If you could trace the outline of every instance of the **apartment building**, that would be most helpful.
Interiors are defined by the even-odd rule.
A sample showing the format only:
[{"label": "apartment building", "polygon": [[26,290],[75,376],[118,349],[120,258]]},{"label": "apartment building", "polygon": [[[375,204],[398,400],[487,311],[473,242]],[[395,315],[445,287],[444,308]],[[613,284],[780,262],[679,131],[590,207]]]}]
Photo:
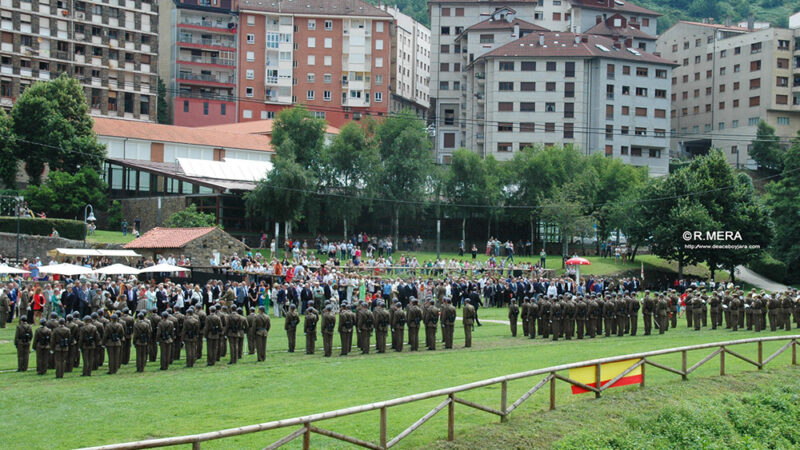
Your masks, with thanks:
[{"label": "apartment building", "polygon": [[419,116],[425,118],[428,110],[430,91],[429,87],[430,79],[430,29],[401,12],[398,8],[380,4],[380,8],[389,14],[394,18],[391,41],[392,46],[391,71],[391,100],[389,106],[389,112],[397,112],[405,108],[410,108]]},{"label": "apartment building", "polygon": [[[431,20],[431,95],[429,118],[436,127],[435,149],[437,161],[448,162],[453,149],[467,145],[466,126],[475,119],[462,100],[462,93],[468,80],[463,58],[468,49],[464,48],[462,33],[479,22],[515,19],[555,32],[569,32],[582,33],[611,19],[611,29],[599,34],[609,35],[619,40],[621,36],[632,35],[636,29],[637,38],[631,37],[631,47],[652,51],[652,41],[645,37],[655,36],[657,13],[620,0],[517,0],[507,1],[485,0],[429,0],[429,13]],[[502,44],[485,42],[466,53],[469,61],[474,60]],[[449,145],[453,134],[455,139],[453,146]],[[492,18],[503,14],[504,19]],[[616,18],[620,19],[620,23],[614,23]],[[448,116],[457,118],[449,121]]]},{"label": "apartment building", "polygon": [[[467,86],[462,99],[467,110],[474,113],[475,120],[466,120],[465,145],[483,156],[491,155],[500,160],[512,159],[515,152],[534,145],[573,145],[588,154],[597,153],[620,159],[629,164],[648,167],[651,176],[662,176],[668,173],[668,153],[669,105],[671,62],[654,55],[624,46],[623,40],[584,34],[542,31],[535,31],[513,40],[478,57],[471,63],[466,59]],[[457,133],[444,132],[443,141],[447,150],[455,146]],[[514,34],[522,34],[523,25],[519,25]]]},{"label": "apartment building", "polygon": [[172,123],[182,126],[198,126],[215,124],[234,123],[236,119],[237,73],[236,68],[239,24],[235,0],[160,0],[159,30],[161,38],[159,45],[159,74],[166,84],[169,113]]},{"label": "apartment building", "polygon": [[671,147],[677,153],[688,155],[703,154],[713,147],[722,149],[730,163],[739,166],[756,167],[748,152],[760,119],[775,127],[777,136],[794,137],[800,125],[800,29],[765,28],[756,29],[751,21],[747,27],[691,22],[680,22],[658,37],[657,49],[663,56],[677,64],[672,76],[671,113],[672,120]]},{"label": "apartment building", "polygon": [[239,5],[240,25],[237,80],[239,88],[237,121],[268,119],[283,108],[296,104],[304,104],[319,117],[325,117],[331,125],[339,127],[350,120],[358,120],[366,115],[383,116],[389,112],[392,55],[391,34],[394,19],[391,15],[376,7],[359,0],[285,0],[281,2],[264,2],[256,0],[240,0]]},{"label": "apartment building", "polygon": [[156,65],[158,45],[157,24],[158,5],[146,0],[75,1],[71,0],[2,0],[0,14],[0,105],[8,109],[27,87],[39,80],[48,80],[65,73],[78,79],[84,88],[92,115],[118,117],[148,121],[154,120],[156,112]]}]

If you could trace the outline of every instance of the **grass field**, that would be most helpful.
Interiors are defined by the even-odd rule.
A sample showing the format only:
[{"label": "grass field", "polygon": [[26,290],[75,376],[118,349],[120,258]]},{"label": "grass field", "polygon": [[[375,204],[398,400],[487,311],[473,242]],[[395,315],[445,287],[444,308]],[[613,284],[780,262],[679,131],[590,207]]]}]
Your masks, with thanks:
[{"label": "grass field", "polygon": [[133,235],[129,233],[123,236],[122,232],[120,231],[96,230],[93,235],[87,236],[87,242],[91,243],[108,244],[125,244],[133,240]]},{"label": "grass field", "polygon": [[[123,366],[118,375],[106,375],[103,369],[87,380],[76,371],[57,381],[52,370],[40,378],[32,366],[27,373],[17,373],[12,327],[0,330],[0,376],[4,388],[0,408],[13,413],[5,415],[5,432],[0,435],[0,448],[65,448],[203,432],[298,416],[403,396],[516,372],[589,359],[701,343],[771,335],[767,332],[713,330],[689,331],[684,322],[664,335],[600,338],[594,340],[553,342],[510,337],[507,325],[486,322],[475,330],[472,349],[463,349],[463,329],[457,326],[455,350],[430,352],[373,354],[322,358],[319,339],[317,355],[287,354],[282,320],[273,318],[266,363],[258,363],[248,354],[237,366],[222,364],[207,368],[203,359],[191,370],[176,362],[167,373],[159,371],[157,363],[149,363],[144,374],[135,373],[135,365]],[[326,421],[319,426],[373,441],[377,439],[378,412]],[[456,436],[460,443],[480,438],[474,433],[497,419],[484,413],[456,406]],[[389,436],[393,437],[439,403],[438,398],[389,410]],[[429,447],[446,436],[446,414],[440,414],[399,444],[404,448]],[[279,430],[204,444],[202,448],[243,448],[264,447],[292,430]],[[585,396],[571,396],[567,384],[558,383],[558,408],[583,408],[613,400],[592,401]],[[548,399],[546,390],[525,402],[511,418],[543,417]],[[665,385],[676,396],[681,377],[648,367],[647,386]],[[499,407],[499,386],[465,393],[464,398]],[[509,399],[517,398],[539,380],[528,379],[509,383]],[[346,448],[345,444],[314,434],[311,445],[316,448]],[[713,361],[691,374],[691,380],[718,374],[718,365]],[[745,363],[730,357],[725,361],[729,374],[749,369]],[[481,308],[481,319],[505,319],[505,310]],[[789,364],[791,351],[775,359],[766,373]],[[660,356],[657,361],[680,368],[680,356]],[[755,345],[735,349],[746,356],[755,358]],[[778,342],[764,344],[765,357],[781,346]],[[706,353],[690,353],[690,365],[702,358]],[[619,396],[638,387],[615,388]],[[498,440],[497,448],[509,448],[509,441]],[[302,334],[298,336],[298,350],[303,347]],[[492,446],[492,441],[481,440],[482,445]]]}]

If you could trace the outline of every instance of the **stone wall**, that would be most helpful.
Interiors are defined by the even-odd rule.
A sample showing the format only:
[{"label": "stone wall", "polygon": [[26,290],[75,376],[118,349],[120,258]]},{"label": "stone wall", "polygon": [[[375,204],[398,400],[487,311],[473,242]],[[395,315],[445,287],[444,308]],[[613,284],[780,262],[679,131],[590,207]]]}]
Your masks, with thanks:
[{"label": "stone wall", "polygon": [[154,258],[158,255],[167,256],[171,254],[177,259],[181,255],[186,255],[190,260],[193,267],[208,267],[209,263],[215,252],[219,252],[220,258],[229,257],[235,253],[240,256],[244,255],[249,248],[236,239],[221,229],[217,228],[205,235],[192,241],[182,248],[142,249],[133,249],[138,253],[142,254],[145,258],[150,257]]},{"label": "stone wall", "polygon": [[167,196],[161,197],[161,211],[159,215],[158,202],[158,197],[144,198],[135,198],[119,199],[122,209],[123,218],[128,221],[129,227],[133,227],[137,218],[141,219],[140,233],[143,234],[151,229],[164,224],[171,215],[176,212],[181,211],[186,208],[186,196]]},{"label": "stone wall", "polygon": [[[47,261],[47,252],[56,248],[83,248],[85,242],[61,238],[52,238],[47,236],[29,235],[23,235],[20,235],[20,259],[40,257],[43,261]],[[0,232],[0,255],[13,259],[15,258],[16,254],[17,235],[14,233],[4,233]],[[118,249],[122,246],[115,244],[88,244],[88,248],[101,248]]]}]

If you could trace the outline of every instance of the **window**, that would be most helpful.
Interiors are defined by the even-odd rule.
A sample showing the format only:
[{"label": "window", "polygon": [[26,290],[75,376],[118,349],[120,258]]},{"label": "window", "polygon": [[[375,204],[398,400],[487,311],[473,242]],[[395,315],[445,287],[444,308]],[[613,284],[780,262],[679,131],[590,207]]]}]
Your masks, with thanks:
[{"label": "window", "polygon": [[564,117],[567,118],[573,118],[574,116],[574,103],[568,102],[569,103],[564,103]]},{"label": "window", "polygon": [[667,78],[667,70],[661,69],[656,69],[655,74],[656,78],[665,79]]},{"label": "window", "polygon": [[252,69],[247,69],[246,72],[246,79],[251,80],[255,79],[254,78],[254,70]]},{"label": "window", "polygon": [[783,58],[778,58],[777,61],[777,68],[782,69],[788,69],[789,67],[789,59]]},{"label": "window", "polygon": [[607,78],[610,79],[614,79],[615,77],[615,65],[613,64],[607,64]]},{"label": "window", "polygon": [[439,90],[449,90],[449,82],[445,81],[440,81]]},{"label": "window", "polygon": [[203,105],[203,113],[204,115],[208,115],[209,111],[209,104],[208,102],[204,102]]},{"label": "window", "polygon": [[759,71],[761,68],[761,61],[759,60],[754,60],[756,61],[751,61],[750,66],[750,71]]},{"label": "window", "polygon": [[654,93],[654,97],[657,98],[659,98],[666,99],[667,95],[667,91],[663,89],[656,89]]},{"label": "window", "polygon": [[246,97],[252,98],[254,95],[254,88],[252,87],[246,87],[245,94],[246,92]]},{"label": "window", "polygon": [[308,48],[315,48],[316,44],[316,41],[314,37],[308,37],[307,40],[307,44]]},{"label": "window", "polygon": [[647,77],[648,75],[648,68],[644,67],[637,67],[636,70],[636,75],[638,76]]},{"label": "window", "polygon": [[555,132],[555,123],[551,122],[547,123],[545,123],[545,132]]},{"label": "window", "polygon": [[250,26],[254,26],[255,24],[255,16],[253,15],[248,15],[247,18],[247,25]]},{"label": "window", "polygon": [[535,102],[520,102],[520,111],[523,112],[535,112]]},{"label": "window", "polygon": [[628,116],[630,113],[630,107],[628,106],[622,106],[621,109],[621,115],[626,116]]},{"label": "window", "polygon": [[748,125],[750,126],[754,126],[758,125],[759,121],[760,121],[759,117],[752,117],[748,119]]},{"label": "window", "polygon": [[502,71],[514,71],[515,62],[511,61],[499,61],[499,70]]},{"label": "window", "polygon": [[384,41],[381,39],[379,39],[375,41],[375,46],[376,50],[383,50],[384,46]]},{"label": "window", "polygon": [[637,136],[646,136],[646,128],[642,127],[636,127],[634,131],[634,134]]},{"label": "window", "polygon": [[654,109],[654,117],[657,118],[666,118],[666,110],[664,109]]},{"label": "window", "polygon": [[734,99],[732,102],[733,109],[734,108],[738,108],[739,106],[739,99]]},{"label": "window", "polygon": [[189,102],[188,100],[184,100],[183,103],[183,112],[188,113],[189,111]]},{"label": "window", "polygon": [[647,108],[638,107],[636,108],[635,109],[635,115],[638,117],[646,117],[647,115]]},{"label": "window", "polygon": [[313,73],[308,73],[307,76],[307,82],[310,83],[314,83],[315,81],[315,74]]},{"label": "window", "polygon": [[553,21],[560,21],[561,19],[561,13],[557,12],[552,13]]},{"label": "window", "polygon": [[325,20],[324,23],[324,29],[327,30],[332,30],[333,28],[333,22],[330,20]]},{"label": "window", "polygon": [[382,22],[376,22],[376,31],[377,33],[381,33],[384,32],[384,23]]},{"label": "window", "polygon": [[614,130],[613,125],[606,125],[605,130],[605,139],[610,140],[612,140],[614,136]]},{"label": "window", "polygon": [[520,90],[524,92],[531,92],[535,91],[536,87],[536,83],[534,82],[521,82],[520,85]]},{"label": "window", "polygon": [[383,75],[374,75],[374,81],[376,85],[382,85],[383,83]]},{"label": "window", "polygon": [[311,65],[309,66],[315,65],[315,55],[308,55],[307,58],[307,65]]},{"label": "window", "polygon": [[556,112],[556,107],[554,102],[546,102],[545,107],[545,111],[548,112]]},{"label": "window", "polygon": [[513,144],[511,143],[498,143],[497,146],[497,151],[500,152],[512,152],[513,150]]},{"label": "window", "polygon": [[790,41],[788,40],[778,40],[778,49],[781,50],[789,50],[790,48]]},{"label": "window", "polygon": [[741,53],[741,47],[735,47],[734,50],[734,55],[740,55]]},{"label": "window", "polygon": [[575,77],[575,62],[567,61],[569,62],[565,62],[565,77],[566,77],[570,78]]},{"label": "window", "polygon": [[720,103],[719,101],[718,109],[722,110],[725,109],[725,103],[726,102],[722,101]]},{"label": "window", "polygon": [[738,152],[738,146],[735,145],[731,147],[731,154],[737,154]]},{"label": "window", "polygon": [[375,102],[382,102],[382,92],[375,92],[374,94],[374,98]]},{"label": "window", "polygon": [[719,121],[717,130],[724,130],[725,128],[725,122],[720,122]]},{"label": "window", "polygon": [[220,115],[225,116],[227,111],[227,105],[224,103],[223,103],[219,106],[221,106],[220,111]]},{"label": "window", "polygon": [[605,116],[606,114],[606,119],[613,119],[614,115],[614,106],[610,104],[607,104],[606,107],[606,111]]},{"label": "window", "polygon": [[519,131],[522,132],[535,132],[535,123],[531,122],[523,122],[519,124],[520,128]]},{"label": "window", "polygon": [[499,91],[513,91],[514,89],[514,83],[512,82],[499,82]]},{"label": "window", "polygon": [[449,63],[440,63],[440,72],[449,72]]},{"label": "window", "polygon": [[247,51],[249,52],[246,52],[246,61],[250,62],[254,62],[255,60],[255,53],[251,51]]},{"label": "window", "polygon": [[513,130],[513,124],[509,122],[499,122],[497,126],[497,131],[500,132],[512,132]]},{"label": "window", "polygon": [[622,86],[621,91],[622,95],[630,95],[630,86]]},{"label": "window", "polygon": [[492,34],[481,34],[479,37],[479,42],[482,44],[490,43],[494,43],[494,35]]},{"label": "window", "polygon": [[536,62],[534,61],[525,61],[521,62],[521,71],[536,71]]},{"label": "window", "polygon": [[788,77],[782,77],[778,76],[777,78],[776,76],[776,85],[780,87],[786,87],[789,85],[788,81]]},{"label": "window", "polygon": [[574,82],[566,82],[564,85],[564,97],[567,98],[574,98]]},{"label": "window", "polygon": [[739,90],[740,86],[740,82],[737,81],[733,83],[733,89],[734,91]]},{"label": "window", "polygon": [[556,83],[554,82],[546,82],[546,92],[554,92],[556,89]]},{"label": "window", "polygon": [[720,53],[720,58],[725,58],[727,55],[727,50],[721,50]]},{"label": "window", "polygon": [[254,44],[255,42],[255,35],[250,33],[248,34],[247,35],[247,44]]},{"label": "window", "polygon": [[563,127],[563,138],[570,139],[574,138],[574,124],[572,123],[564,123]]},{"label": "window", "polygon": [[307,90],[307,97],[306,95],[307,100],[314,100],[315,98],[315,91],[313,90]]},{"label": "window", "polygon": [[720,67],[719,73],[721,74],[719,75],[725,75],[726,73],[726,67],[722,66],[724,67]]},{"label": "window", "polygon": [[311,30],[315,30],[316,28],[316,20],[314,19],[308,19],[308,29]]},{"label": "window", "polygon": [[323,58],[323,62],[324,66],[331,66],[332,64],[332,56],[330,55],[324,55]]},{"label": "window", "polygon": [[624,65],[622,69],[623,76],[624,75],[630,75],[630,66]]},{"label": "window", "polygon": [[735,64],[733,67],[734,74],[735,73],[739,73],[741,71],[741,67],[740,64]]},{"label": "window", "polygon": [[449,17],[451,14],[451,8],[442,8],[441,11],[441,16],[445,17]]},{"label": "window", "polygon": [[621,126],[620,133],[622,135],[629,135],[629,127],[627,126]]},{"label": "window", "polygon": [[783,105],[789,104],[788,103],[788,96],[786,95],[785,95],[780,94],[776,95],[776,104]]},{"label": "window", "polygon": [[503,112],[510,112],[514,110],[513,105],[515,104],[512,102],[499,102],[498,105],[498,111]]},{"label": "window", "polygon": [[547,62],[546,63],[546,71],[556,71],[557,69],[557,63],[554,61],[549,61]]},{"label": "window", "polygon": [[660,158],[661,156],[661,150],[659,149],[649,149],[649,157],[652,158]]},{"label": "window", "polygon": [[760,96],[754,96],[749,98],[749,105],[750,107],[759,106],[760,104]]},{"label": "window", "polygon": [[444,133],[443,144],[444,148],[454,148],[455,146],[455,133]]},{"label": "window", "polygon": [[761,52],[762,47],[762,43],[760,42],[756,42],[758,43],[752,43],[751,46],[751,54],[757,53]]},{"label": "window", "polygon": [[738,128],[739,124],[739,121],[737,120],[732,120],[731,125],[732,128]]},{"label": "window", "polygon": [[458,17],[463,17],[464,15],[464,8],[455,8],[455,16]]},{"label": "window", "polygon": [[379,58],[375,58],[375,67],[378,68],[382,68],[383,66],[383,58],[381,57],[377,57]]},{"label": "window", "polygon": [[636,96],[640,96],[647,97],[648,95],[648,90],[647,88],[637,87],[635,91],[636,92]]},{"label": "window", "polygon": [[443,35],[449,35],[450,33],[450,27],[448,26],[443,26],[442,25],[440,34]]},{"label": "window", "polygon": [[751,90],[760,88],[760,83],[761,79],[759,78],[755,78],[750,80],[749,85]]},{"label": "window", "polygon": [[449,54],[450,52],[450,45],[446,44],[442,44],[441,46],[440,44],[440,53],[443,54]]},{"label": "window", "polygon": [[724,84],[720,84],[719,87],[719,92],[725,92],[726,88],[726,85]]},{"label": "window", "polygon": [[790,120],[789,117],[778,117],[777,120],[777,124],[780,125],[788,126],[790,124]]}]

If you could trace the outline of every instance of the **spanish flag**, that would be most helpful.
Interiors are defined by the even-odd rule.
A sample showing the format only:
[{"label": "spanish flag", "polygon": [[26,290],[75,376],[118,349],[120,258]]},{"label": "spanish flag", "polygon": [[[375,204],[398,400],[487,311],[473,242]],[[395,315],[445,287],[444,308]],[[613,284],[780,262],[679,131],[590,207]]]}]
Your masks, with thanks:
[{"label": "spanish flag", "polygon": [[[601,364],[601,386],[604,386],[624,372],[641,361],[640,359],[631,359],[616,362]],[[592,387],[596,387],[596,370],[594,365],[579,368],[569,369],[569,378]],[[613,384],[612,388],[641,383],[642,379],[642,370],[640,365]],[[592,392],[581,387],[572,385],[572,394],[578,394]]]}]

